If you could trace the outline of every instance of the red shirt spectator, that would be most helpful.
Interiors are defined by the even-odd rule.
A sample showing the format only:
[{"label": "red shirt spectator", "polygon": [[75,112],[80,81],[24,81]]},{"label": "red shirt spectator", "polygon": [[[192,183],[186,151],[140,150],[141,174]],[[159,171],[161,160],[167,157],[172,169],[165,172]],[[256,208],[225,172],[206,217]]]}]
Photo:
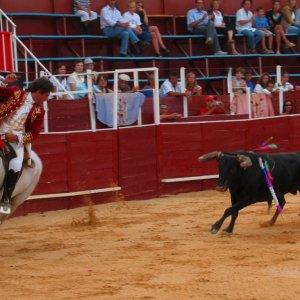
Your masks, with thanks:
[{"label": "red shirt spectator", "polygon": [[205,100],[206,102],[206,106],[205,108],[201,108],[199,112],[199,115],[205,115],[222,114],[227,114],[227,112],[224,107],[224,105],[222,101],[217,101],[215,96],[207,96]]}]

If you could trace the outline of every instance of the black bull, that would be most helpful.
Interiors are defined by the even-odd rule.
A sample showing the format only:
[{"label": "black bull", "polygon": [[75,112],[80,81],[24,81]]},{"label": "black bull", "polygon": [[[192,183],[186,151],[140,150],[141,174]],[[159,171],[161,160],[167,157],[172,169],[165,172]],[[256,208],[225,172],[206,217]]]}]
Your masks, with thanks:
[{"label": "black bull", "polygon": [[[268,154],[249,152],[213,152],[199,157],[198,161],[205,161],[214,159],[218,161],[219,173],[219,177],[216,190],[225,191],[229,188],[231,197],[231,202],[232,206],[226,209],[223,215],[211,228],[211,233],[217,233],[227,217],[231,216],[231,222],[223,231],[229,233],[233,232],[234,226],[240,210],[254,203],[259,202],[267,201],[270,205],[272,198],[266,182],[265,177],[261,169],[257,158],[261,156],[268,164],[274,179],[272,183],[282,209],[285,204],[284,194],[289,193],[296,194],[300,187],[300,152],[273,154]],[[279,214],[277,209],[274,215],[268,224],[273,226]]]}]

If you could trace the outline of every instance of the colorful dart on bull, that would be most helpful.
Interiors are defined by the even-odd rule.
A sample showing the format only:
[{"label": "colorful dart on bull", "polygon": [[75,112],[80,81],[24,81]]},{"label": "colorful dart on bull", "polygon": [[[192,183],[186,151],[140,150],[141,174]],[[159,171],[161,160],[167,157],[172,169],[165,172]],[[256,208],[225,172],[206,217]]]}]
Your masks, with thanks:
[{"label": "colorful dart on bull", "polygon": [[269,178],[271,181],[272,183],[274,179],[275,178],[273,178],[269,168],[268,162],[266,160],[264,163],[265,168],[267,172],[267,174]]},{"label": "colorful dart on bull", "polygon": [[271,194],[276,204],[278,213],[281,214],[283,210],[279,203],[279,201],[276,195],[271,181],[269,177],[266,169],[264,165],[261,157],[259,157],[258,160],[259,160],[259,164],[265,176],[266,181]]},{"label": "colorful dart on bull", "polygon": [[270,137],[261,144],[261,147],[264,147],[268,145],[272,142],[273,138],[273,136]]}]

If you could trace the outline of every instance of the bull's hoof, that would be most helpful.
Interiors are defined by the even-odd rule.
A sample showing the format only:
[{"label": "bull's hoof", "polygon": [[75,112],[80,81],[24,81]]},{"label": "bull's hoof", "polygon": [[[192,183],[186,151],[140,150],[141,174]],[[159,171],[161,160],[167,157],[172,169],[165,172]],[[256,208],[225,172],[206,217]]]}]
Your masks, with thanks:
[{"label": "bull's hoof", "polygon": [[274,225],[274,222],[269,221],[265,221],[267,222],[260,223],[260,227],[270,227]]},{"label": "bull's hoof", "polygon": [[221,232],[226,235],[228,234],[232,234],[233,230],[230,228],[226,228]]},{"label": "bull's hoof", "polygon": [[212,227],[210,230],[210,231],[212,234],[216,234],[219,230],[220,229],[213,226]]}]

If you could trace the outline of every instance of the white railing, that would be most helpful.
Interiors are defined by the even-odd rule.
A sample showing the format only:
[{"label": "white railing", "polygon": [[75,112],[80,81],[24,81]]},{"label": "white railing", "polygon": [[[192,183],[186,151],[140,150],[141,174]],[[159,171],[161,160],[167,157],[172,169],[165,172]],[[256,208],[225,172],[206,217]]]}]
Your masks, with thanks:
[{"label": "white railing", "polygon": [[[142,72],[153,72],[154,76],[155,84],[153,91],[153,104],[154,118],[155,124],[160,124],[159,103],[159,85],[158,68],[150,68],[128,69],[118,69],[114,71],[96,72],[89,70],[85,73],[78,73],[77,75],[86,77],[87,86],[87,90],[73,91],[67,91],[63,92],[51,93],[51,96],[61,96],[68,95],[72,97],[77,94],[87,94],[89,101],[89,109],[91,128],[92,132],[96,130],[95,108],[93,102],[94,94],[92,78],[91,74],[94,76],[98,76],[102,74],[108,75],[113,73],[113,128],[116,129],[118,128],[118,97],[119,93],[118,88],[118,80],[119,74],[128,73],[133,75],[134,85],[138,85],[139,79],[139,74]],[[44,120],[44,131],[48,133],[48,106],[46,102],[44,107],[46,112]],[[139,116],[139,120],[138,125],[142,125],[141,110],[140,107]],[[52,78],[63,76],[68,77],[71,74],[66,74],[62,75],[51,75]],[[42,75],[46,77],[51,77],[43,72]],[[52,100],[55,101],[60,101],[58,100]]]}]

